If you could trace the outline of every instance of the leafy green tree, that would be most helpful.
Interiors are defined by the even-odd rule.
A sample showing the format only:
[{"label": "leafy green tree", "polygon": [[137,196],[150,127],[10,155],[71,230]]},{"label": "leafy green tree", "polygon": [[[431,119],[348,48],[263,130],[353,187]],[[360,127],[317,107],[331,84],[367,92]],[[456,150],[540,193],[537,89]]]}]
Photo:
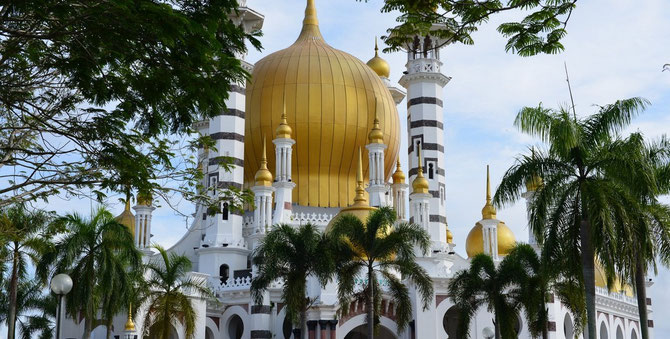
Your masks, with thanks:
[{"label": "leafy green tree", "polygon": [[315,277],[323,287],[332,277],[335,271],[334,259],[331,250],[331,240],[313,225],[309,223],[294,229],[291,225],[278,225],[268,232],[260,244],[253,252],[253,262],[257,267],[257,275],[252,279],[251,292],[256,304],[263,304],[264,294],[274,280],[283,281],[282,299],[285,304],[286,316],[293,324],[298,324],[304,336],[306,323],[306,312],[314,301],[307,297],[307,281],[310,276]]},{"label": "leafy green tree", "polygon": [[149,275],[145,288],[146,293],[144,300],[147,312],[144,316],[143,336],[150,336],[154,338],[169,339],[172,323],[178,322],[182,324],[185,331],[186,338],[193,339],[196,327],[195,320],[196,314],[191,301],[191,295],[208,298],[212,296],[204,281],[196,280],[186,277],[191,268],[191,262],[188,257],[174,253],[169,253],[163,248],[157,245],[154,247],[158,250],[160,260],[154,260],[146,265]]},{"label": "leafy green tree", "polygon": [[554,110],[542,106],[522,108],[514,123],[522,132],[538,137],[548,144],[548,150],[521,157],[505,174],[494,198],[494,203],[500,206],[518,200],[525,189],[525,184],[539,175],[545,182],[536,192],[530,207],[530,226],[537,238],[541,238],[547,229],[560,233],[570,234],[581,256],[582,279],[585,290],[588,336],[596,338],[595,287],[594,262],[597,254],[607,272],[613,272],[616,253],[614,227],[628,223],[631,219],[631,211],[635,211],[640,204],[620,178],[627,177],[636,179],[635,184],[653,190],[656,183],[653,169],[642,152],[636,134],[624,140],[614,140],[617,133],[623,130],[637,114],[645,108],[648,102],[640,98],[630,98],[600,107],[597,113],[583,118],[578,118],[573,108],[572,112],[565,108]]},{"label": "leafy green tree", "polygon": [[[44,293],[44,286],[40,283],[34,280],[25,279],[19,282],[18,286],[16,306],[16,320],[22,339],[29,339],[33,338],[46,339],[51,339],[54,331],[56,312],[58,303],[55,295]],[[0,322],[5,322],[7,318],[9,306],[9,302],[5,294],[0,294]]]},{"label": "leafy green tree", "polygon": [[523,56],[530,56],[543,53],[552,54],[561,52],[564,48],[561,41],[567,34],[566,27],[576,4],[577,0],[501,0],[479,1],[443,0],[385,0],[381,12],[401,12],[396,21],[401,24],[387,30],[388,35],[383,38],[389,46],[389,50],[397,50],[401,48],[412,48],[414,37],[430,34],[442,41],[436,48],[453,43],[474,44],[473,34],[492,17],[499,13],[515,11],[523,16],[517,21],[501,24],[497,30],[508,39],[505,49]]},{"label": "leafy green tree", "polygon": [[[670,143],[665,137],[658,142],[648,145],[647,152],[650,161],[655,167],[658,191],[645,191],[646,186],[639,186],[635,184],[635,180],[630,180],[628,186],[632,188],[640,202],[640,209],[628,224],[617,228],[618,233],[616,246],[621,253],[616,257],[618,270],[625,280],[630,280],[635,289],[637,298],[641,335],[643,339],[649,339],[648,326],[648,318],[646,300],[646,275],[650,270],[657,271],[657,257],[666,266],[670,265],[670,207],[659,202],[658,195],[670,193],[670,181],[667,175],[670,171]],[[633,179],[629,176],[623,179]]]},{"label": "leafy green tree", "polygon": [[[335,220],[328,234],[334,239],[338,262],[337,276],[338,282],[338,296],[341,312],[346,315],[352,296],[364,299],[366,303],[368,338],[373,338],[375,324],[379,322],[381,302],[381,293],[380,280],[384,280],[396,307],[396,322],[400,332],[408,325],[412,317],[412,307],[408,285],[411,284],[417,289],[424,308],[427,308],[434,297],[432,281],[425,269],[416,262],[416,247],[426,254],[430,247],[430,238],[427,232],[414,223],[397,222],[396,212],[392,208],[384,207],[372,211],[365,222],[352,214],[343,214]],[[356,281],[364,277],[368,278],[363,292],[356,291]]]},{"label": "leafy green tree", "polygon": [[[115,220],[111,213],[103,208],[99,208],[89,220],[78,214],[69,214],[56,221],[64,227],[65,231],[51,248],[44,253],[37,266],[36,274],[45,282],[54,274],[66,272],[73,277],[86,277],[74,280],[72,291],[65,296],[68,315],[76,320],[81,315],[84,319],[84,339],[90,338],[91,332],[98,320],[97,315],[101,308],[105,304],[103,300],[112,294],[116,297],[124,296],[124,292],[131,288],[130,272],[141,270],[141,255],[134,245],[134,239],[128,228]],[[114,288],[114,291],[105,291],[106,287]],[[106,320],[109,315],[103,314]]]},{"label": "leafy green tree", "polygon": [[[195,199],[217,204],[193,188],[202,176],[191,159],[185,164],[171,162],[176,152],[189,152],[200,144],[213,147],[211,139],[205,137],[194,140],[190,137],[193,123],[216,115],[226,110],[225,101],[234,83],[244,81],[248,74],[234,56],[246,53],[245,40],[259,49],[258,32],[247,33],[238,23],[237,1],[191,0],[112,1],[98,0],[27,0],[6,2],[0,10],[0,167],[13,168],[16,174],[5,176],[9,183],[0,188],[0,207],[22,201],[28,201],[56,194],[89,194],[91,189],[101,201],[107,191],[123,192],[126,185],[164,195],[175,191]],[[249,197],[233,188],[228,199],[232,209]],[[175,140],[191,140],[184,144],[175,144]],[[160,180],[176,184],[159,185]],[[229,165],[230,159],[218,159]]]},{"label": "leafy green tree", "polygon": [[8,255],[7,259],[8,263],[2,262],[3,266],[9,264],[8,312],[7,316],[8,332],[8,339],[14,339],[15,331],[17,312],[17,297],[19,282],[26,277],[28,261],[37,262],[41,254],[49,245],[50,234],[48,228],[52,215],[40,210],[30,211],[22,205],[15,205],[3,209],[0,213],[0,222],[5,240],[3,251]]}]

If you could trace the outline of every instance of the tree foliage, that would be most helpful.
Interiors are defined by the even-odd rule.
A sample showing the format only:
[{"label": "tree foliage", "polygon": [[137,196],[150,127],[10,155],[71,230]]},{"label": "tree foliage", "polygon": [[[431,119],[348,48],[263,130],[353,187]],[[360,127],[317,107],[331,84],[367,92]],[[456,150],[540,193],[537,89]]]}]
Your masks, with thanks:
[{"label": "tree foliage", "polygon": [[[426,254],[430,246],[430,237],[426,231],[416,224],[397,221],[396,213],[392,208],[383,207],[371,212],[365,223],[352,214],[343,214],[335,220],[328,234],[334,239],[338,261],[337,277],[340,312],[344,315],[348,314],[349,305],[353,300],[360,299],[366,302],[368,337],[373,337],[372,328],[378,323],[381,312],[382,286],[383,280],[388,295],[393,300],[398,331],[402,331],[409,323],[412,318],[412,307],[409,285],[416,290],[424,309],[428,307],[430,302],[434,297],[433,284],[426,270],[416,262],[416,248]],[[357,281],[365,280],[364,289],[358,288]]]},{"label": "tree foliage", "polygon": [[[235,55],[246,53],[245,41],[249,39],[254,47],[260,48],[256,32],[246,33],[236,20],[237,1],[231,0],[157,0],[145,1],[125,0],[115,1],[93,0],[29,0],[10,2],[0,8],[0,170],[0,178],[10,184],[0,188],[0,207],[15,202],[47,197],[54,194],[77,195],[92,192],[100,201],[107,191],[124,192],[129,186],[145,192],[165,193],[166,188],[157,183],[161,180],[183,184],[173,184],[172,189],[193,199],[206,199],[207,194],[191,193],[201,177],[194,160],[176,164],[172,159],[179,150],[189,153],[199,145],[214,146],[207,136],[193,139],[192,123],[218,115],[226,109],[225,101],[233,83],[243,82],[248,75]],[[241,204],[239,192],[232,192],[231,207]],[[176,133],[178,140],[191,140],[179,145],[169,135]]]},{"label": "tree foliage", "polygon": [[521,17],[518,21],[501,24],[498,28],[498,32],[508,39],[505,49],[523,56],[530,56],[538,54],[553,54],[561,52],[564,48],[561,41],[567,34],[566,28],[577,0],[495,0],[481,1],[459,0],[385,0],[382,12],[397,11],[401,13],[396,20],[400,25],[387,30],[388,35],[383,38],[389,46],[388,51],[411,47],[414,36],[424,36],[430,33],[442,41],[437,47],[453,43],[474,44],[473,34],[492,17],[503,12],[517,11]]}]

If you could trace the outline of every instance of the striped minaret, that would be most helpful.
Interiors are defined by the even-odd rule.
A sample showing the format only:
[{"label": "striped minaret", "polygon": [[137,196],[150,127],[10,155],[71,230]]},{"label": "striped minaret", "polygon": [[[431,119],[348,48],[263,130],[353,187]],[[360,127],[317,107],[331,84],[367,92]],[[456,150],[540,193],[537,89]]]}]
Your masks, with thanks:
[{"label": "striped minaret", "polygon": [[442,63],[439,59],[439,41],[429,35],[422,37],[415,36],[411,43],[406,46],[408,53],[407,71],[399,82],[407,91],[408,156],[410,168],[409,173],[411,183],[418,173],[417,152],[420,147],[423,153],[423,164],[424,174],[429,183],[430,204],[428,229],[433,245],[433,252],[448,251],[447,234],[445,171],[444,137],[443,122],[443,88],[451,79],[440,72]]}]

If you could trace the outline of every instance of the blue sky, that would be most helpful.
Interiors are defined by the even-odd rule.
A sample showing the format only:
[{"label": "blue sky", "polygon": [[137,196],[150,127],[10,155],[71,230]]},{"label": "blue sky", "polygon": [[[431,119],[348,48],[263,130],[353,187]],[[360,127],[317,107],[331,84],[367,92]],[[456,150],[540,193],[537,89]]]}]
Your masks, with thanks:
[{"label": "blue sky", "polygon": [[[585,115],[595,111],[594,104],[607,104],[621,98],[640,96],[651,100],[652,106],[631,126],[631,131],[641,130],[649,139],[670,131],[670,72],[661,72],[662,65],[670,62],[670,2],[666,0],[593,0],[579,3],[567,28],[569,33],[564,42],[566,51],[558,55],[524,58],[504,52],[505,40],[495,30],[497,24],[518,18],[518,13],[495,18],[474,35],[475,46],[449,45],[442,52],[443,72],[453,78],[444,91],[444,112],[447,194],[447,218],[459,253],[465,255],[465,239],[472,226],[481,218],[481,209],[484,203],[486,165],[490,163],[492,180],[494,186],[516,157],[537,141],[518,132],[512,125],[516,113],[524,106],[534,106],[541,102],[547,107],[555,107],[569,101],[563,63],[567,62],[578,114]],[[366,3],[353,0],[316,0],[322,33],[328,43],[365,61],[373,56],[374,37],[394,25],[395,15],[379,13],[383,0],[372,0]],[[251,51],[247,60],[254,62],[268,54],[288,46],[298,35],[306,0],[248,0],[248,6],[265,15],[264,35],[261,39],[264,52]],[[670,338],[670,324],[662,319],[670,313],[670,270],[662,267],[649,294],[653,300],[656,338]],[[169,247],[180,238],[190,222],[167,207],[156,209],[153,221],[154,241]],[[513,229],[518,241],[528,241],[524,202],[498,211],[498,217]],[[90,201],[51,199],[47,208],[63,213],[76,210],[87,214],[91,207]],[[396,83],[402,74],[406,57],[402,52],[382,56],[392,65],[391,81]],[[187,202],[181,201],[176,203],[184,214],[193,213],[193,207]],[[123,206],[110,198],[109,207],[118,214]],[[398,108],[402,124],[406,115],[405,104],[401,103]],[[406,170],[407,155],[401,151],[401,159]],[[406,126],[401,126],[401,133],[406,134]],[[408,148],[404,141],[401,150]]]}]

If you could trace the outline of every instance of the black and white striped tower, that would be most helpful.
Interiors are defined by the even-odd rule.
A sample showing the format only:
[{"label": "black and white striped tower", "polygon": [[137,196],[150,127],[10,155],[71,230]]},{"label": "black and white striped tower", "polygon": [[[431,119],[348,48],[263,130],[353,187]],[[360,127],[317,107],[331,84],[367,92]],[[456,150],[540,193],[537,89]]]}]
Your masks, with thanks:
[{"label": "black and white striped tower", "polygon": [[[209,194],[220,196],[226,189],[242,189],[244,181],[244,156],[246,83],[242,81],[232,84],[226,104],[227,109],[209,120],[196,124],[197,129],[203,134],[208,135],[213,139],[216,149],[201,149],[202,169],[205,176],[203,185],[209,189]],[[196,215],[199,219],[202,236],[199,251],[199,271],[203,273],[226,278],[230,272],[247,269],[247,257],[249,252],[243,237],[243,214],[231,208],[224,202],[213,214],[207,213],[206,206],[199,206]],[[233,13],[231,19],[249,32],[260,30],[264,20],[264,16],[246,6],[246,1],[240,1],[238,11]],[[245,61],[246,54],[235,55],[250,74],[254,66]],[[228,164],[221,164],[222,159],[230,160]]]},{"label": "black and white striped tower", "polygon": [[439,47],[443,41],[428,35],[423,37],[415,36],[405,48],[408,52],[407,71],[399,82],[407,91],[407,113],[409,174],[411,183],[416,176],[419,167],[417,154],[418,148],[422,148],[424,174],[429,183],[430,202],[428,231],[432,241],[432,252],[448,252],[447,234],[444,137],[443,122],[443,88],[451,79],[440,72],[442,64],[439,58]]}]

